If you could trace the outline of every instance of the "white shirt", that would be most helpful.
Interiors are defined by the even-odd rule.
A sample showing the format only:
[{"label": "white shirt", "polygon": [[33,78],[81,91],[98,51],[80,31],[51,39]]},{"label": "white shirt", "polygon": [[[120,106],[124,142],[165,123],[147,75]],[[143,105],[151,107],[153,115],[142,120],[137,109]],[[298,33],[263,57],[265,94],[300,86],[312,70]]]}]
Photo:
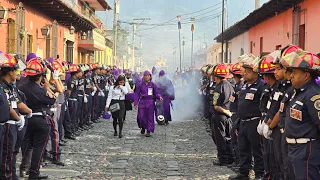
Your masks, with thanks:
[{"label": "white shirt", "polygon": [[111,86],[109,91],[108,96],[106,103],[106,107],[109,107],[112,99],[115,100],[125,100],[125,96],[128,92],[128,90],[126,86],[121,86],[118,88],[114,88],[114,86]]}]

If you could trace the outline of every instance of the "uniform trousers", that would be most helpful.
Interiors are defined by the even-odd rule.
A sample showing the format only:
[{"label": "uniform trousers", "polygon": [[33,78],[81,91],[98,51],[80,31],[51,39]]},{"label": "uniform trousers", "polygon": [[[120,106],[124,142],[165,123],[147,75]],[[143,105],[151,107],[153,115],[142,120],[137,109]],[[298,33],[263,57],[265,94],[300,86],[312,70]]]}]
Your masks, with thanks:
[{"label": "uniform trousers", "polygon": [[238,117],[236,117],[238,116],[234,113],[231,118],[232,123],[231,136],[231,141],[235,157],[235,160],[236,164],[239,164],[240,156],[239,152],[238,135],[238,122],[236,122]]},{"label": "uniform trousers", "polygon": [[27,129],[28,121],[26,121],[25,125],[22,130],[18,131],[17,134],[17,139],[15,147],[13,154],[12,166],[13,172],[13,177],[15,178],[12,178],[18,180],[18,177],[16,177],[16,165],[17,155],[19,152],[20,148],[22,148],[23,140]]},{"label": "uniform trousers", "polygon": [[286,180],[290,180],[295,179],[295,177],[292,165],[289,161],[288,156],[288,143],[286,142],[286,138],[284,134],[282,134],[281,145],[281,149],[283,161],[284,171],[284,179]]},{"label": "uniform trousers", "polygon": [[249,170],[252,169],[252,156],[254,159],[254,165],[253,169],[255,172],[256,176],[259,175],[263,175],[264,173],[263,152],[261,136],[259,135],[257,131],[257,127],[259,123],[259,119],[255,120],[247,121],[241,121],[240,123],[238,140],[239,140],[240,163],[240,173],[244,175],[248,175],[249,174]]},{"label": "uniform trousers", "polygon": [[284,175],[283,177],[284,172],[284,168],[282,156],[281,145],[282,135],[278,126],[276,126],[273,130],[271,135],[272,139],[273,146],[270,148],[273,152],[273,158],[274,162],[270,162],[275,165],[272,167],[276,170],[272,171],[274,172],[275,179],[279,179],[280,180],[284,179]]},{"label": "uniform trousers", "polygon": [[303,144],[288,144],[288,153],[289,151],[288,157],[291,164],[292,164],[295,176],[295,180],[319,180],[320,178],[320,140],[316,140]]},{"label": "uniform trousers", "polygon": [[69,113],[70,115],[72,127],[72,132],[76,132],[78,127],[77,116],[78,106],[78,102],[73,100],[70,100],[69,98],[68,103]]},{"label": "uniform trousers", "polygon": [[84,104],[85,108],[84,109],[84,120],[87,125],[88,125],[91,119],[91,112],[93,108],[92,105],[93,101],[93,97],[90,94],[89,92],[87,96],[86,95],[88,102]]},{"label": "uniform trousers", "polygon": [[84,124],[84,107],[85,109],[83,95],[78,95],[78,99],[77,103],[78,101],[77,117],[77,129],[80,125],[81,128]]},{"label": "uniform trousers", "polygon": [[[71,118],[70,115],[68,106],[68,102],[66,100],[66,102],[62,104],[61,109],[62,109],[61,114],[61,116],[59,122],[61,122],[63,125],[64,134],[65,136],[69,136],[73,133],[72,128]],[[61,131],[59,128],[59,134],[61,140],[63,136],[62,125],[61,127]],[[60,129],[60,126],[59,127]]]},{"label": "uniform trousers", "polygon": [[2,162],[2,158],[3,144],[5,130],[5,126],[1,124],[0,125],[0,162]]}]

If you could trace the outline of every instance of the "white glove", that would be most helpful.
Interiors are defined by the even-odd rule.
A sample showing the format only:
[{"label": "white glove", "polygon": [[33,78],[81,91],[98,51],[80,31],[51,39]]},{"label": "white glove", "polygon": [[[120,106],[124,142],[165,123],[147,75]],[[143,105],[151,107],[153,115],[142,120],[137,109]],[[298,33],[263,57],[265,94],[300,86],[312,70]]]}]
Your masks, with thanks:
[{"label": "white glove", "polygon": [[58,80],[60,75],[59,71],[55,70],[53,73],[53,76],[52,76],[54,80]]},{"label": "white glove", "polygon": [[85,94],[84,99],[84,103],[87,103],[88,101],[87,97],[86,96]]},{"label": "white glove", "polygon": [[199,95],[202,95],[202,91],[199,89],[198,91]]},{"label": "white glove", "polygon": [[273,131],[269,129],[269,126],[265,125],[263,129],[263,135],[266,139],[270,139],[270,136],[272,132]]},{"label": "white glove", "polygon": [[257,131],[259,135],[263,135],[263,129],[265,124],[264,124],[263,120],[260,120],[260,121],[257,127]]},{"label": "white glove", "polygon": [[33,115],[32,116],[32,112],[30,113],[27,115],[26,114],[26,118],[30,119]]},{"label": "white glove", "polygon": [[105,87],[106,92],[107,91],[109,90],[109,86],[107,84]]},{"label": "white glove", "polygon": [[20,132],[23,128],[25,124],[25,120],[24,116],[21,115],[20,118],[20,120],[16,122],[16,125],[18,125],[18,129]]},{"label": "white glove", "polygon": [[101,96],[104,97],[105,97],[104,91],[103,93],[101,90]]},{"label": "white glove", "polygon": [[97,90],[96,86],[95,88],[94,86],[94,92],[98,91]]}]

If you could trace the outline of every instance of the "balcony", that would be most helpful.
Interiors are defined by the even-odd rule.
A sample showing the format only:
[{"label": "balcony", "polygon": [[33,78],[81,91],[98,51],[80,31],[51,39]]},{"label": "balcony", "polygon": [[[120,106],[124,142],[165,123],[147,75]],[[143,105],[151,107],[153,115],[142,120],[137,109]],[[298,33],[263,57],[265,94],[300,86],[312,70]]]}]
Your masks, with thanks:
[{"label": "balcony", "polygon": [[111,8],[105,0],[85,0],[89,5],[91,7],[97,11],[100,11],[111,10]]},{"label": "balcony", "polygon": [[94,31],[89,31],[86,39],[81,39],[79,36],[78,47],[88,50],[93,51],[105,51],[106,47],[106,43],[105,36],[99,32],[101,30],[97,29],[92,30]]}]

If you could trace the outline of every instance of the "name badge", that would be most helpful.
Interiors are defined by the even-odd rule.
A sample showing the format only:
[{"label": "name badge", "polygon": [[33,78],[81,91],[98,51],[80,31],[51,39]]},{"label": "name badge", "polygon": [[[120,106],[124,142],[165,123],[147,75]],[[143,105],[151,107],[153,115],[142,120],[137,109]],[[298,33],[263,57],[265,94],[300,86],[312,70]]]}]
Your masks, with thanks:
[{"label": "name badge", "polygon": [[297,120],[302,121],[302,111],[291,108],[290,109],[290,117]]},{"label": "name badge", "polygon": [[11,107],[14,109],[18,108],[17,107],[17,102],[15,101],[11,101]]},{"label": "name badge", "polygon": [[266,107],[268,108],[266,109],[270,109],[271,103],[269,100]]},{"label": "name badge", "polygon": [[253,100],[254,98],[254,94],[252,93],[247,93],[245,97],[246,100]]},{"label": "name badge", "polygon": [[153,88],[148,88],[148,95],[153,95]]},{"label": "name badge", "polygon": [[282,103],[281,102],[279,111],[282,112],[283,112],[284,108],[284,103]]},{"label": "name badge", "polygon": [[279,99],[280,93],[279,92],[275,92],[274,97],[273,95],[273,100],[278,101]]},{"label": "name badge", "polygon": [[231,102],[234,102],[235,101],[235,97],[231,95],[229,98],[230,103]]}]

